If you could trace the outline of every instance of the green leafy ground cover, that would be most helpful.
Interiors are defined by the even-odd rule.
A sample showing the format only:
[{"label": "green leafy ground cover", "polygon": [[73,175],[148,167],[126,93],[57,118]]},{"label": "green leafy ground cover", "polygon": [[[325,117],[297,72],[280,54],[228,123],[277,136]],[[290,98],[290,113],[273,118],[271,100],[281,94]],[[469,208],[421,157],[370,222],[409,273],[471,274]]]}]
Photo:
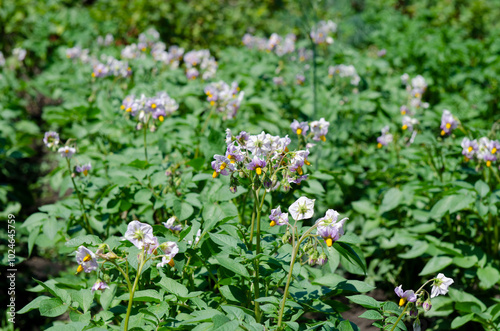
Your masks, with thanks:
[{"label": "green leafy ground cover", "polygon": [[[8,330],[51,329],[237,330],[288,329],[358,330],[357,324],[344,318],[351,307],[365,308],[360,317],[372,321],[374,329],[475,329],[496,330],[500,328],[498,219],[500,172],[498,136],[499,73],[498,9],[492,1],[455,1],[249,2],[225,2],[99,1],[82,4],[66,1],[5,3],[1,8],[2,52],[0,107],[2,181],[0,199],[4,228],[0,231],[2,250],[17,252],[16,324],[11,324],[7,308],[1,325]],[[50,261],[59,271],[34,275],[28,267],[35,257]],[[58,146],[42,141],[46,131],[58,133]],[[307,129],[292,125],[294,120],[308,123]],[[8,253],[1,258],[6,268],[12,260]],[[383,293],[383,299],[373,299],[375,288]],[[416,294],[395,291],[397,285]]]}]

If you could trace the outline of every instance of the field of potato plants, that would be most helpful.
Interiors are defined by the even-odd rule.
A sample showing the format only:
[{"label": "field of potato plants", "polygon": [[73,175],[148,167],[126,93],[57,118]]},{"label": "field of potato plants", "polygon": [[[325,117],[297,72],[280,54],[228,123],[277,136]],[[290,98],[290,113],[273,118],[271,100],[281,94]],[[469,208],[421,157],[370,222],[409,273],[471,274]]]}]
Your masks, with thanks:
[{"label": "field of potato plants", "polygon": [[1,329],[6,331],[159,330],[388,330],[500,330],[500,38],[500,7],[492,0],[263,0],[236,1],[20,0],[0,4],[0,195]]}]

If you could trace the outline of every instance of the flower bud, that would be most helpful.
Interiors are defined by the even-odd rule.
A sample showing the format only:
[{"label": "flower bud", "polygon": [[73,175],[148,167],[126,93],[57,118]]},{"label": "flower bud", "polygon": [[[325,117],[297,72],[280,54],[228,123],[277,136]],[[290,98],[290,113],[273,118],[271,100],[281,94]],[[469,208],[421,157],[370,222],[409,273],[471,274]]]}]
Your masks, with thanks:
[{"label": "flower bud", "polygon": [[143,127],[142,123],[138,123],[136,126],[136,130],[141,130]]},{"label": "flower bud", "polygon": [[316,260],[313,256],[310,256],[308,259],[308,263],[310,266],[314,266],[317,262],[317,258]]},{"label": "flower bud", "polygon": [[288,229],[284,235],[283,234],[282,240],[283,244],[291,243],[292,239],[292,237]]},{"label": "flower bud", "polygon": [[321,266],[325,264],[327,261],[327,257],[325,253],[321,253],[323,254],[320,254],[317,260],[317,264]]},{"label": "flower bud", "polygon": [[152,125],[150,127],[150,132],[155,132],[156,130],[156,126]]},{"label": "flower bud", "polygon": [[237,192],[237,186],[230,186],[229,188],[230,192],[234,194],[235,193]]},{"label": "flower bud", "polygon": [[427,311],[429,311],[432,307],[430,299],[427,299],[423,304],[423,306],[422,304],[424,310]]}]

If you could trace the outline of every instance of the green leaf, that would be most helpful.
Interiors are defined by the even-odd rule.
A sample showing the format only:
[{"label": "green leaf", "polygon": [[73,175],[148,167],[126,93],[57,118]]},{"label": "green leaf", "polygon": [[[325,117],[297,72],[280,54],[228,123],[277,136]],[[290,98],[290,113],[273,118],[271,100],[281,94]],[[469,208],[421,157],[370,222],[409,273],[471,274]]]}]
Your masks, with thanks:
[{"label": "green leaf", "polygon": [[359,294],[361,295],[355,295],[346,297],[349,299],[349,300],[366,308],[371,309],[378,309],[380,308],[380,304],[378,301],[371,297],[365,295]]},{"label": "green leaf", "polygon": [[50,297],[44,296],[43,295],[37,297],[21,309],[22,310],[17,311],[17,314],[23,314],[30,311],[34,309],[39,309],[40,305],[40,303],[46,299],[50,299]]},{"label": "green leaf", "polygon": [[429,245],[427,242],[421,241],[415,241],[413,245],[406,253],[398,254],[398,257],[405,259],[412,259],[420,256],[424,254],[427,249],[428,249]]},{"label": "green leaf", "polygon": [[395,208],[400,204],[402,197],[402,193],[399,189],[395,188],[390,188],[385,194],[380,207],[379,211],[381,214],[385,212],[389,211]]},{"label": "green leaf", "polygon": [[68,308],[69,307],[58,298],[50,298],[52,299],[47,299],[41,302],[40,303],[40,307],[39,309],[42,316],[52,317],[56,317],[61,315],[65,313]]},{"label": "green leaf", "polygon": [[421,276],[426,275],[433,274],[445,268],[453,262],[453,260],[451,257],[443,256],[435,256],[429,260],[423,269],[419,274]]},{"label": "green leaf", "polygon": [[488,184],[481,180],[479,180],[475,183],[474,187],[476,191],[477,191],[481,198],[485,197],[490,191]]},{"label": "green leaf", "polygon": [[216,259],[220,265],[231,271],[248,279],[250,276],[246,268],[241,264],[230,258],[221,256],[215,256]]},{"label": "green leaf", "polygon": [[86,235],[84,236],[79,236],[68,241],[64,244],[68,247],[76,248],[82,245],[87,244],[85,245],[97,246],[101,244],[102,244],[102,240],[98,237],[94,235]]},{"label": "green leaf", "polygon": [[360,269],[357,272],[356,268],[350,268],[349,272],[360,274],[366,274],[366,264],[352,247],[345,243],[336,241],[332,247],[340,253],[341,257],[341,262],[345,268],[349,268],[351,265],[358,268]]},{"label": "green leaf", "polygon": [[220,291],[221,293],[227,300],[241,303],[245,303],[247,300],[246,296],[244,295],[245,291],[243,289],[233,285],[225,285],[220,287]]},{"label": "green leaf", "polygon": [[451,323],[451,327],[452,329],[456,329],[465,324],[473,319],[474,315],[474,313],[471,313],[464,316],[460,316],[455,318]]},{"label": "green leaf", "polygon": [[28,239],[28,257],[30,256],[34,245],[38,236],[40,232],[40,227],[31,230]]},{"label": "green leaf", "polygon": [[480,282],[479,286],[484,289],[486,289],[490,288],[496,284],[500,279],[500,272],[496,269],[490,266],[486,266],[485,268],[482,268],[477,271],[478,279],[479,277]]},{"label": "green leaf", "polygon": [[190,217],[193,214],[194,210],[190,203],[182,202],[181,201],[177,199],[175,200],[174,201],[174,207],[173,205],[175,215],[176,215],[179,220],[179,221],[183,221]]},{"label": "green leaf", "polygon": [[[163,299],[157,291],[150,289],[147,290],[135,291],[133,301],[155,302],[159,302]],[[116,299],[121,300],[129,300],[129,293],[124,293],[124,294],[116,298]]]},{"label": "green leaf", "polygon": [[374,320],[382,320],[383,318],[383,317],[378,311],[374,310],[368,310],[363,313],[364,314],[359,315],[360,318],[362,318]]},{"label": "green leaf", "polygon": [[147,189],[142,189],[138,191],[137,191],[134,196],[134,201],[135,203],[144,204],[150,204],[151,202],[150,200],[152,196],[152,194],[151,190]]},{"label": "green leaf", "polygon": [[162,278],[159,284],[161,286],[169,292],[179,297],[185,297],[187,296],[189,292],[186,286],[177,282],[170,278],[166,277],[162,277]]}]

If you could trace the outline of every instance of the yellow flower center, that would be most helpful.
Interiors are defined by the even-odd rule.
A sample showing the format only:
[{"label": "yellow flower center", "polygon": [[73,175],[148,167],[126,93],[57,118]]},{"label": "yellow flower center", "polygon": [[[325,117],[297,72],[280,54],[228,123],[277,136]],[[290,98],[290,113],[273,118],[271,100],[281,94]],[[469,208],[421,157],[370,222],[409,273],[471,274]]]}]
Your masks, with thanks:
[{"label": "yellow flower center", "polygon": [[122,104],[120,108],[122,109],[120,110],[122,110],[126,109],[125,108],[124,104],[123,106]]},{"label": "yellow flower center", "polygon": [[83,266],[81,265],[79,265],[76,272],[77,274],[81,272],[82,270],[83,272]]},{"label": "yellow flower center", "polygon": [[304,174],[303,173],[303,169],[300,167],[297,168],[297,173],[300,175]]},{"label": "yellow flower center", "polygon": [[160,115],[158,118],[160,122],[163,122],[164,120],[164,116]]},{"label": "yellow flower center", "polygon": [[487,161],[486,164],[487,167],[490,167],[492,162],[491,161]]},{"label": "yellow flower center", "polygon": [[446,128],[449,129],[451,128],[451,124],[450,123],[446,123]]},{"label": "yellow flower center", "polygon": [[444,136],[446,133],[444,130],[441,130],[441,136]]},{"label": "yellow flower center", "polygon": [[406,113],[406,110],[402,110],[401,113],[403,115],[407,114]]},{"label": "yellow flower center", "polygon": [[88,171],[86,168],[83,172],[84,176],[87,176],[88,175]]},{"label": "yellow flower center", "polygon": [[400,298],[399,305],[400,307],[404,305],[406,301],[406,298]]},{"label": "yellow flower center", "polygon": [[382,148],[382,144],[380,143],[378,143],[377,146],[377,148]]},{"label": "yellow flower center", "polygon": [[497,148],[494,147],[491,151],[491,154],[495,154],[497,152]]},{"label": "yellow flower center", "polygon": [[275,221],[271,221],[270,224],[271,227],[273,227],[277,224],[276,223]]},{"label": "yellow flower center", "polygon": [[327,238],[326,241],[325,240],[327,246],[330,247],[333,245],[333,241],[332,238]]},{"label": "yellow flower center", "polygon": [[154,102],[151,106],[152,109],[156,109],[157,106]]},{"label": "yellow flower center", "polygon": [[261,167],[257,167],[255,170],[257,174],[257,175],[261,175],[262,173],[262,168]]},{"label": "yellow flower center", "polygon": [[324,142],[326,141],[326,137],[323,135],[319,137],[321,138],[320,139]]},{"label": "yellow flower center", "polygon": [[131,112],[132,111],[131,107],[128,107],[128,109],[127,107],[125,111],[127,112]]},{"label": "yellow flower center", "polygon": [[302,129],[300,128],[299,127],[296,131],[297,135],[300,135],[302,133]]},{"label": "yellow flower center", "polygon": [[67,149],[63,152],[68,153],[69,153],[69,149]]},{"label": "yellow flower center", "polygon": [[215,178],[218,176],[218,172],[216,171],[214,171],[212,177]]},{"label": "yellow flower center", "polygon": [[215,105],[215,101],[210,101],[210,105],[213,106]]},{"label": "yellow flower center", "polygon": [[220,170],[222,170],[226,168],[227,165],[224,161],[220,166]]},{"label": "yellow flower center", "polygon": [[170,260],[168,263],[171,267],[174,267],[174,261],[175,260],[171,259]]},{"label": "yellow flower center", "polygon": [[468,150],[469,153],[472,152],[473,148],[474,147],[470,146],[469,145]]},{"label": "yellow flower center", "polygon": [[91,76],[95,78],[95,73],[92,73]]},{"label": "yellow flower center", "polygon": [[304,164],[308,165],[308,166],[312,164],[306,159],[305,161],[304,159]]},{"label": "yellow flower center", "polygon": [[468,157],[464,157],[466,163],[467,162],[470,160]]},{"label": "yellow flower center", "polygon": [[406,130],[408,127],[406,124],[402,126],[402,130]]}]

